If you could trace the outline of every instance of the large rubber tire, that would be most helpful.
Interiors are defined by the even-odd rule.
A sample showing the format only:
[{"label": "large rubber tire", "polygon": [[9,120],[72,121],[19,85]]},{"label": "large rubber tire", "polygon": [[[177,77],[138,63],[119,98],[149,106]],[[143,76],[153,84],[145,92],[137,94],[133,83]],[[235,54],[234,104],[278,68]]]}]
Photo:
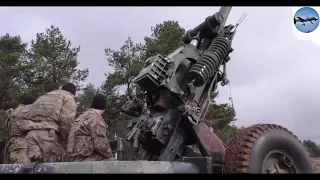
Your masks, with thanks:
[{"label": "large rubber tire", "polygon": [[310,159],[305,149],[302,144],[293,133],[289,131],[285,128],[281,126],[273,124],[257,124],[241,130],[238,135],[236,135],[228,146],[226,150],[225,157],[223,165],[223,173],[263,173],[262,167],[264,163],[265,158],[269,152],[276,150],[283,151],[290,155],[296,164],[297,168],[299,169],[299,173],[314,173],[313,167]]}]

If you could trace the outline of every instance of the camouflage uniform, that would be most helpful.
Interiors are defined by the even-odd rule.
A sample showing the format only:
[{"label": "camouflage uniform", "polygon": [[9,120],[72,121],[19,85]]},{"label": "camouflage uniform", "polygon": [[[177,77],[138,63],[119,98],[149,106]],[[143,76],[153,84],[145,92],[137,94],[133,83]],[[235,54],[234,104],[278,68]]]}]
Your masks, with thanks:
[{"label": "camouflage uniform", "polygon": [[107,136],[107,126],[100,114],[96,113],[94,109],[89,109],[77,118],[73,124],[70,131],[68,139],[68,147],[69,161],[73,162],[92,161],[101,161],[116,160],[112,156],[112,152]]},{"label": "camouflage uniform", "polygon": [[22,121],[15,116],[20,113],[21,113],[26,106],[27,105],[20,104],[15,110],[11,109],[7,111],[7,123],[6,121],[7,126],[8,138],[6,142],[5,151],[5,163],[10,164],[23,163],[27,163],[29,162],[29,158],[27,156],[27,151],[26,132],[19,129],[19,121]]},{"label": "camouflage uniform", "polygon": [[77,106],[73,95],[67,91],[61,90],[54,90],[38,98],[36,102],[28,106],[29,110],[25,113],[24,118],[24,123],[21,125],[24,129],[29,131],[26,137],[28,148],[27,153],[29,158],[36,157],[38,160],[46,162],[58,162],[66,160],[66,148],[68,133],[73,122],[76,114],[76,110]]}]

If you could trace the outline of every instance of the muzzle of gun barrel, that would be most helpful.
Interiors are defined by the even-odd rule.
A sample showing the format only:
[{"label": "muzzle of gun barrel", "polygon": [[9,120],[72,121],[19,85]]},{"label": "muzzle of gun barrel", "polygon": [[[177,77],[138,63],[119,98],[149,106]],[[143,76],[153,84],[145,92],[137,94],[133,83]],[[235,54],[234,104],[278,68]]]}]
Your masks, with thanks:
[{"label": "muzzle of gun barrel", "polygon": [[137,130],[138,129],[133,129],[127,134],[126,139],[127,141],[131,141],[131,140],[134,136]]}]

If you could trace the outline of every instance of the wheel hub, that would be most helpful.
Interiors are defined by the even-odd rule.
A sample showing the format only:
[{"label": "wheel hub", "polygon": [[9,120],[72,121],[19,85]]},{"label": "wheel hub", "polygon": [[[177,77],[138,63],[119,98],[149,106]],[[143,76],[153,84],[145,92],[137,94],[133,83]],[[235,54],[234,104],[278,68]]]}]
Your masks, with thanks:
[{"label": "wheel hub", "polygon": [[263,162],[262,173],[275,174],[292,174],[299,173],[299,170],[294,160],[290,155],[283,151],[279,150],[274,150],[269,153],[268,153]]}]

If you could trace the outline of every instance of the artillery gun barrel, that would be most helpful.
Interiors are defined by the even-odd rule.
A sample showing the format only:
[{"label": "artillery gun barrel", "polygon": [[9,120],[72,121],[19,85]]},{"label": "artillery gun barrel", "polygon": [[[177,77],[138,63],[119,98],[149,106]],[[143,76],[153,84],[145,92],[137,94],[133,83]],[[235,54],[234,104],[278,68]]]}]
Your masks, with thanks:
[{"label": "artillery gun barrel", "polygon": [[224,28],[226,22],[231,11],[232,7],[233,6],[222,6],[219,11],[219,12],[223,17],[224,20],[223,21],[220,26],[220,28]]}]

